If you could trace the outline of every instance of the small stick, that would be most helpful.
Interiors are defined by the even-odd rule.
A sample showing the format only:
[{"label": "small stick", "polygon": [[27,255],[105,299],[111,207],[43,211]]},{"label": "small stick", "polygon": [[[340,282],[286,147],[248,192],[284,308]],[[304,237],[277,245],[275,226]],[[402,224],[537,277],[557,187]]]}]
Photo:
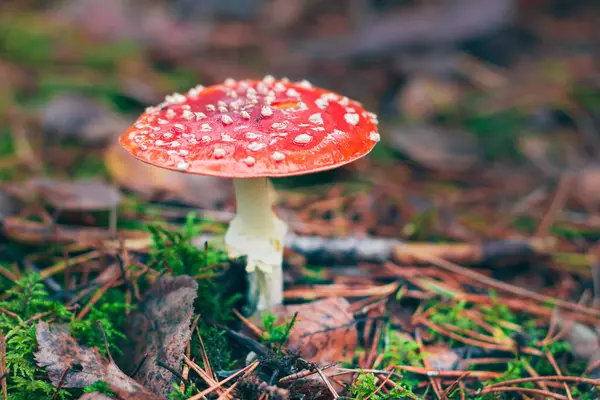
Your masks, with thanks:
[{"label": "small stick", "polygon": [[483,394],[505,392],[514,392],[519,393],[521,392],[535,394],[553,398],[559,400],[568,400],[567,397],[556,393],[544,390],[538,389],[529,388],[513,387],[495,387],[493,388],[485,388],[477,393],[479,394]]},{"label": "small stick", "polygon": [[[549,350],[546,350],[545,354],[548,360],[553,367],[555,371],[558,376],[563,376],[562,372],[557,364],[555,359],[553,355],[551,354]],[[571,392],[567,383],[563,381],[563,386],[569,400],[573,400],[573,398]]]},{"label": "small stick", "polygon": [[382,382],[375,390],[375,391],[368,395],[365,399],[365,400],[369,400],[371,397],[372,396],[377,394],[390,379],[391,375],[388,374]]},{"label": "small stick", "polygon": [[232,309],[233,312],[235,316],[241,320],[245,327],[246,326],[257,338],[261,338],[263,333],[258,327],[249,320],[242,315],[238,310],[234,309]]},{"label": "small stick", "polygon": [[97,321],[97,323],[100,329],[102,334],[106,352],[110,362],[113,363],[113,359],[109,349],[109,345],[107,339],[106,333],[101,321]]},{"label": "small stick", "polygon": [[255,361],[255,362],[240,370],[223,380],[218,382],[217,384],[210,387],[206,389],[200,393],[193,396],[186,400],[198,400],[204,397],[223,385],[236,377],[241,374],[249,370],[253,371],[258,365],[260,361]]},{"label": "small stick", "polygon": [[[278,383],[280,384],[292,380],[300,379],[314,374],[318,372],[315,370],[317,369],[313,370],[308,369],[303,371],[283,377],[279,379]],[[323,367],[321,370],[324,371],[334,366],[339,364],[339,362],[334,362]],[[361,371],[357,371],[357,373],[359,372]]]},{"label": "small stick", "polygon": [[181,381],[188,385],[190,384],[189,380],[184,378],[179,372],[169,366],[165,364],[159,360],[156,360],[156,365],[157,365],[167,370],[171,373]]},{"label": "small stick", "polygon": [[492,384],[484,388],[485,389],[504,386],[514,385],[523,383],[543,381],[559,381],[573,382],[579,384],[587,384],[596,386],[600,385],[600,379],[593,379],[580,377],[570,376],[561,376],[556,375],[552,376],[541,376],[537,377],[521,378]]},{"label": "small stick", "polygon": [[444,399],[448,398],[448,396],[454,392],[454,391],[460,384],[465,378],[469,376],[470,372],[466,371],[463,374],[455,380],[450,386],[446,388],[442,394],[442,398]]},{"label": "small stick", "polygon": [[130,375],[131,378],[135,377],[135,376],[139,371],[142,367],[145,362],[146,361],[149,354],[147,353],[146,352],[138,364]]},{"label": "small stick", "polygon": [[56,388],[56,390],[51,399],[52,400],[56,400],[63,385],[66,378],[66,377],[71,369],[70,365],[69,367],[66,368],[62,375],[58,384]]},{"label": "small stick", "polygon": [[199,342],[203,361],[207,374],[214,378],[216,378],[215,374],[212,370],[205,348],[200,332],[200,331],[196,325],[196,331]]},{"label": "small stick", "polygon": [[336,391],[331,384],[331,382],[329,380],[322,371],[321,369],[315,366],[316,369],[318,373],[326,385],[333,396],[334,400],[335,399],[339,398],[339,394]]},{"label": "small stick", "polygon": [[233,391],[238,384],[241,379],[243,379],[249,375],[259,364],[260,363],[256,363],[252,369],[248,369],[241,377],[238,381],[237,381],[224,392],[221,394],[217,400],[221,400],[230,397],[230,393]]}]

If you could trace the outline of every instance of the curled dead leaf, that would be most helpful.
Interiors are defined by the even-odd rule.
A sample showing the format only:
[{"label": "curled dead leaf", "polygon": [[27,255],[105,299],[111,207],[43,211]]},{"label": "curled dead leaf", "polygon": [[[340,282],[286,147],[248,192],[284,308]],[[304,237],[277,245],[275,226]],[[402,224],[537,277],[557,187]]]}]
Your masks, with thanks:
[{"label": "curled dead leaf", "polygon": [[68,181],[62,180],[56,180],[48,178],[37,178],[29,181],[26,185],[29,190],[34,192],[52,206],[64,210],[89,211],[102,211],[111,209],[117,206],[121,199],[121,194],[116,188],[112,187],[105,181],[101,179],[83,180]]},{"label": "curled dead leaf", "polygon": [[[323,365],[352,358],[355,349],[358,343],[358,336],[353,315],[350,309],[350,303],[343,297],[332,297],[304,304],[277,307],[269,311],[279,317],[277,323],[282,323],[292,318],[298,312],[296,322],[290,332],[287,348],[291,352],[299,354],[305,359]],[[259,318],[255,316],[253,321],[260,327]]]},{"label": "curled dead leaf", "polygon": [[178,371],[183,358],[185,349],[191,337],[190,327],[193,314],[193,303],[197,296],[197,282],[189,276],[180,276],[174,277],[162,276],[145,295],[139,306],[139,311],[133,313],[128,320],[126,329],[134,345],[131,350],[133,354],[128,355],[132,368],[139,364],[146,354],[148,356],[136,375],[136,379],[156,393],[166,396],[172,391],[172,384],[177,378],[166,369],[159,366],[156,362],[160,362]]},{"label": "curled dead leaf", "polygon": [[103,394],[96,392],[89,392],[80,397],[79,400],[111,400],[113,399]]},{"label": "curled dead leaf", "polygon": [[41,321],[37,324],[36,335],[38,346],[35,356],[38,366],[45,368],[52,383],[57,387],[62,380],[62,387],[69,388],[82,388],[100,381],[105,382],[121,399],[136,400],[159,400],[160,398],[123,373],[113,361],[105,359],[95,348],[81,347],[69,333],[67,327],[63,325],[57,325],[51,326],[45,322]]},{"label": "curled dead leaf", "polygon": [[439,172],[463,172],[475,166],[480,160],[480,148],[475,138],[466,132],[433,125],[413,125],[398,128],[388,136],[390,146],[426,168]]},{"label": "curled dead leaf", "polygon": [[413,120],[417,120],[421,121],[433,116],[446,109],[456,106],[460,99],[462,94],[462,89],[457,83],[439,80],[432,77],[414,77],[403,89],[398,99],[398,106],[404,115]]}]

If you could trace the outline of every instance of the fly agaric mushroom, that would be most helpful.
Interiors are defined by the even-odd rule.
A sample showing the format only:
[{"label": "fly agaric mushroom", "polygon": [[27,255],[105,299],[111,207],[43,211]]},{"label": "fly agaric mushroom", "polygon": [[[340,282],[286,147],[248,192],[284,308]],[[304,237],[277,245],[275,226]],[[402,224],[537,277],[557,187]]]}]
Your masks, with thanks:
[{"label": "fly agaric mushroom", "polygon": [[376,115],[367,111],[357,102],[340,95],[313,86],[307,81],[295,83],[287,79],[277,80],[267,75],[263,80],[227,80],[223,83],[207,87],[197,86],[184,94],[175,93],[166,97],[165,101],[157,106],[148,108],[120,138],[120,144],[139,160],[156,166],[188,173],[233,178],[236,198],[237,214],[230,224],[225,236],[226,249],[231,257],[247,256],[247,271],[251,273],[251,293],[258,296],[258,309],[265,309],[282,303],[283,292],[282,271],[284,237],[287,231],[286,225],[274,214],[269,193],[268,178],[294,176],[333,169],[361,158],[369,152],[379,140]]}]

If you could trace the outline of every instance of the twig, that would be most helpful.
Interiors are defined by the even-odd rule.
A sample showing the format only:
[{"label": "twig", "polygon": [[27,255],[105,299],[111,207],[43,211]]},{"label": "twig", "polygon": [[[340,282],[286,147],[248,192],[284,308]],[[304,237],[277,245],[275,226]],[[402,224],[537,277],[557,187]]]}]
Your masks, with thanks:
[{"label": "twig", "polygon": [[131,378],[134,378],[141,368],[146,361],[149,354],[147,353],[146,352],[138,364],[130,375]]},{"label": "twig", "polygon": [[587,384],[596,386],[600,385],[600,379],[593,379],[580,377],[570,376],[563,376],[555,375],[553,376],[544,376],[524,378],[515,379],[492,384],[484,388],[485,389],[497,387],[504,386],[514,385],[523,383],[543,381],[560,381],[573,382],[579,384]]},{"label": "twig", "polygon": [[512,387],[497,387],[489,388],[489,387],[477,392],[479,394],[483,394],[505,392],[514,392],[518,393],[521,392],[535,394],[553,398],[559,400],[568,400],[567,397],[556,393],[544,390],[538,389],[528,388]]},{"label": "twig", "polygon": [[[441,394],[441,384],[439,379],[436,379],[436,377],[428,374],[428,378],[435,394],[438,399],[442,399]],[[415,335],[415,340],[418,344],[419,348],[419,352],[423,355],[425,354],[425,351],[419,328],[416,328],[414,333]],[[425,368],[429,368],[431,367],[429,363],[426,358],[423,358],[422,362]]]},{"label": "twig", "polygon": [[390,379],[391,375],[390,376],[389,374],[385,376],[385,378],[379,386],[370,394],[365,398],[365,400],[369,400],[371,397],[372,396],[377,394]]},{"label": "twig", "polygon": [[570,193],[570,188],[573,186],[574,180],[572,176],[563,173],[560,178],[559,183],[552,201],[547,212],[542,219],[534,236],[535,237],[539,237],[546,233],[552,224],[554,219],[558,213],[563,207]]},{"label": "twig", "polygon": [[519,296],[532,299],[542,303],[549,303],[572,311],[584,313],[599,318],[600,316],[600,310],[598,310],[540,294],[529,290],[511,285],[486,276],[475,271],[462,267],[459,265],[445,260],[438,257],[423,253],[413,252],[415,256],[453,273],[468,277],[474,281],[493,288]]},{"label": "twig", "polygon": [[214,378],[216,378],[216,376],[212,370],[208,357],[200,332],[199,328],[196,326],[196,331],[200,346],[201,354],[205,369],[207,374],[213,377]]},{"label": "twig", "polygon": [[97,321],[97,325],[98,325],[101,331],[103,338],[105,349],[106,352],[110,362],[113,363],[113,359],[109,349],[109,346],[105,330],[101,321]]},{"label": "twig", "polygon": [[263,333],[258,327],[249,320],[242,315],[237,309],[233,308],[232,310],[235,316],[240,319],[243,324],[258,338],[261,338]]},{"label": "twig", "polygon": [[221,394],[217,400],[221,400],[229,397],[231,392],[233,391],[239,382],[241,380],[248,376],[259,364],[257,362],[252,369],[248,369],[241,377],[238,381],[237,381],[224,392]]},{"label": "twig", "polygon": [[[548,360],[553,367],[557,375],[562,377],[563,375],[554,357],[549,351],[550,350],[545,350],[545,354]],[[563,382],[563,386],[569,400],[573,400],[573,398],[570,390],[569,387],[566,382]]]},{"label": "twig", "polygon": [[456,388],[465,378],[469,376],[470,372],[469,371],[465,371],[462,375],[457,378],[450,386],[446,388],[442,394],[442,398],[444,399],[448,398],[449,395],[453,393]]},{"label": "twig", "polygon": [[[315,370],[317,369],[313,370],[308,369],[303,371],[283,377],[279,379],[278,384],[281,384],[286,382],[292,380],[300,379],[314,374],[318,372]],[[321,370],[324,371],[334,366],[339,364],[339,362],[334,362],[323,367]],[[355,372],[359,373],[363,370]]]},{"label": "twig", "polygon": [[339,398],[339,394],[336,391],[331,384],[329,380],[322,371],[321,369],[315,366],[317,372],[320,376],[335,399]]},{"label": "twig", "polygon": [[69,365],[62,374],[57,386],[56,385],[56,390],[52,397],[51,396],[51,400],[56,400],[59,394],[59,393],[63,386],[65,380],[71,368]]},{"label": "twig", "polygon": [[240,370],[223,380],[199,393],[187,399],[188,400],[198,400],[204,397],[212,392],[226,383],[230,381],[239,375],[249,370],[252,371],[258,366],[259,362],[260,361],[256,361]]}]

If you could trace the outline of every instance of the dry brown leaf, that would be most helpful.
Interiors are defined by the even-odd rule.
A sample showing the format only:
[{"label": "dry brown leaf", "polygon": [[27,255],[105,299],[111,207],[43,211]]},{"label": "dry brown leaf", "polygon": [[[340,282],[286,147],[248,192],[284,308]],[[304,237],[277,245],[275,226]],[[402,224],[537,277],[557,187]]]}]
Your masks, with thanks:
[{"label": "dry brown leaf", "polygon": [[70,181],[49,179],[50,178],[36,178],[29,181],[26,185],[29,190],[37,194],[48,203],[54,207],[64,210],[89,211],[102,211],[111,209],[117,206],[121,199],[121,194],[116,188],[112,187],[105,181],[101,179],[83,180]]},{"label": "dry brown leaf", "polygon": [[112,400],[112,398],[100,393],[96,392],[89,392],[91,393],[86,393],[78,399],[81,400]]},{"label": "dry brown leaf", "polygon": [[157,365],[157,360],[177,371],[180,367],[185,349],[191,337],[190,327],[193,314],[193,303],[197,295],[197,282],[189,276],[179,276],[175,277],[163,276],[155,284],[145,295],[139,306],[139,311],[132,314],[127,323],[127,333],[135,345],[129,358],[132,366],[138,365],[147,353],[146,360],[136,375],[138,381],[148,387],[155,393],[166,396],[172,391],[172,384],[177,378],[166,369]]},{"label": "dry brown leaf", "polygon": [[66,326],[62,325],[51,326],[41,320],[37,326],[37,334],[38,350],[35,354],[35,358],[39,366],[47,369],[50,380],[57,387],[62,379],[62,387],[69,388],[82,388],[99,381],[105,382],[121,399],[142,400],[157,400],[161,398],[152,393],[122,372],[114,362],[103,357],[96,349],[79,346],[75,339],[70,335]]},{"label": "dry brown leaf", "polygon": [[[358,337],[353,314],[350,311],[350,304],[344,297],[333,297],[304,304],[277,307],[269,311],[279,317],[278,324],[289,320],[298,312],[296,322],[291,330],[286,348],[290,351],[298,354],[307,360],[323,365],[351,358],[358,343]],[[254,322],[261,327],[260,318],[255,315]]]},{"label": "dry brown leaf", "polygon": [[466,132],[454,129],[449,129],[434,125],[414,125],[399,127],[388,136],[390,146],[426,168],[440,172],[460,172],[468,170],[476,165],[480,160],[481,154],[479,145],[474,137]]},{"label": "dry brown leaf", "polygon": [[[101,228],[64,225],[54,225],[50,226],[44,223],[31,221],[16,217],[10,217],[5,220],[2,225],[2,230],[4,235],[12,240],[23,243],[34,244],[47,244],[51,243],[64,244],[73,242],[86,243],[92,245],[100,243],[109,248],[115,248],[120,246],[119,241],[115,240],[111,240],[111,234],[109,230]],[[146,249],[151,242],[150,234],[141,231],[129,230],[119,230],[117,235],[125,248],[140,251]]]},{"label": "dry brown leaf", "polygon": [[434,116],[440,112],[454,107],[460,101],[463,89],[457,83],[436,79],[432,77],[420,77],[419,76],[410,80],[401,93],[398,99],[398,106],[404,115],[412,120],[422,121]]},{"label": "dry brown leaf", "polygon": [[116,142],[105,152],[105,164],[112,177],[120,186],[137,194],[148,200],[163,199],[174,199],[183,201],[190,204],[205,208],[214,208],[215,203],[223,201],[229,197],[232,185],[227,179],[198,175],[186,174],[155,167],[140,161],[133,157]]}]

